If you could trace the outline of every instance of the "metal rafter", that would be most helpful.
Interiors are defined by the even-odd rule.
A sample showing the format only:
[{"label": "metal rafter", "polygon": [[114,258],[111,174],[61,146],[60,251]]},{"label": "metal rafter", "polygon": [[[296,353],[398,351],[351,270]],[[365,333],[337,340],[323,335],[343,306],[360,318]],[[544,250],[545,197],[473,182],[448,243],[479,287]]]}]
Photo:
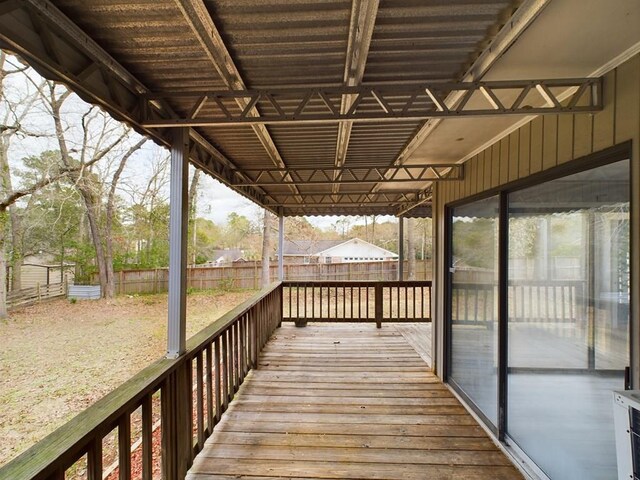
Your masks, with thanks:
[{"label": "metal rafter", "polygon": [[[143,97],[151,91],[121,65],[48,0],[23,0],[0,3],[0,47],[14,52],[29,62],[32,67],[47,78],[66,84],[85,100],[106,110],[115,118],[128,123],[141,134],[152,138],[161,145],[170,146],[172,138],[169,131],[145,127],[141,124],[146,111],[153,111],[157,118],[170,118],[176,115],[163,100],[148,101]],[[228,185],[239,179],[236,165],[196,132],[191,130],[190,160],[215,178]],[[237,192],[253,201],[264,204],[264,195],[253,187],[235,185]],[[29,28],[27,23],[14,21],[13,12],[23,10],[29,15],[33,28]]]},{"label": "metal rafter", "polygon": [[[352,6],[347,50],[343,80],[343,85],[352,87],[359,85],[362,81],[375,24],[379,4],[379,0],[352,0]],[[341,122],[338,127],[335,162],[336,167],[343,166],[346,158],[353,122]],[[342,96],[340,111],[343,115],[347,113],[356,99],[354,95]],[[333,185],[333,193],[337,193],[338,185]]]},{"label": "metal rafter", "polygon": [[[144,124],[148,127],[202,127],[209,126],[322,123],[348,122],[378,123],[415,121],[430,118],[449,118],[473,116],[517,115],[573,113],[595,113],[603,108],[601,78],[574,78],[570,79],[551,79],[425,84],[417,86],[365,86],[351,87],[216,91],[202,92],[178,92],[161,95],[150,95],[149,99],[161,100],[167,98],[192,99],[194,106],[189,110],[194,111],[197,106],[207,102],[212,114],[206,117],[191,115],[186,118],[158,119],[149,118]],[[455,107],[449,107],[444,100],[452,92],[462,92],[462,98]],[[247,103],[245,109],[231,110],[223,106],[224,99]],[[354,95],[355,99],[348,111],[343,114],[339,107],[343,98]],[[259,104],[263,106],[262,115],[258,117],[252,114],[252,108]],[[561,102],[557,95],[564,94],[568,90],[572,92],[568,99]]]},{"label": "metal rafter", "polygon": [[448,181],[459,180],[463,178],[463,166],[456,164],[417,164],[388,167],[369,166],[316,168],[312,167],[272,169],[242,169],[243,178],[237,180],[239,184],[246,186],[293,185],[355,185],[393,183],[410,183],[430,181]]},{"label": "metal rafter", "polygon": [[[224,82],[230,90],[241,90],[246,89],[246,85],[227,48],[206,6],[202,0],[175,0],[184,17],[204,48],[206,53]],[[261,122],[257,122],[250,125],[275,165],[280,168],[284,168],[285,164],[266,126]],[[235,101],[247,118],[260,118],[260,113],[251,98],[243,97],[235,97]],[[191,110],[189,116],[196,116],[206,102],[207,97],[200,97]]]}]

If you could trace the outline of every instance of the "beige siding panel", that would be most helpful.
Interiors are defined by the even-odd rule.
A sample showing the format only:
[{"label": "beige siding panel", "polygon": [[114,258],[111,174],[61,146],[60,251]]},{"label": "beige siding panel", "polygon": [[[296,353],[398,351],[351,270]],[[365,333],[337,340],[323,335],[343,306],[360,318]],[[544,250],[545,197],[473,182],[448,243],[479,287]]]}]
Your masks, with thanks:
[{"label": "beige siding panel", "polygon": [[551,168],[557,165],[558,125],[558,116],[556,115],[543,116],[543,144],[542,161],[543,169]]},{"label": "beige siding panel", "polygon": [[573,158],[579,158],[592,153],[592,137],[593,115],[589,114],[574,114],[574,147]]},{"label": "beige siding panel", "polygon": [[640,56],[635,56],[634,58],[619,67],[617,73],[616,99],[615,116],[615,143],[620,143],[628,140],[637,137],[639,128],[638,119],[639,115],[638,106],[638,98],[640,94],[639,86],[640,80]]},{"label": "beige siding panel", "polygon": [[500,182],[500,155],[501,143],[499,142],[494,144],[491,148],[492,152],[491,173],[491,187],[494,188],[498,186]]},{"label": "beige siding panel", "polygon": [[530,152],[531,144],[530,140],[531,132],[531,121],[519,129],[520,138],[519,143],[519,151],[518,166],[519,164],[518,178],[522,178],[528,176],[530,173]]},{"label": "beige siding panel", "polygon": [[604,79],[603,94],[604,106],[603,110],[594,116],[593,137],[593,150],[598,151],[608,147],[614,144],[614,126],[615,104],[616,80],[616,70],[606,75]]},{"label": "beige siding panel", "polygon": [[564,114],[558,116],[558,129],[557,133],[558,137],[558,142],[557,163],[561,164],[573,159],[573,115]]},{"label": "beige siding panel", "polygon": [[500,141],[500,179],[499,183],[502,184],[507,183],[509,179],[509,154],[510,150],[509,146],[510,144],[511,134]]},{"label": "beige siding panel", "polygon": [[530,173],[536,173],[542,170],[543,134],[543,116],[539,116],[533,120],[531,124],[530,147]]},{"label": "beige siding panel", "polygon": [[483,190],[487,190],[491,188],[492,179],[493,157],[492,152],[493,154],[493,148],[488,148],[485,152],[485,158],[484,173],[483,178],[484,176],[484,181]]},{"label": "beige siding panel", "polygon": [[508,161],[509,177],[509,181],[517,180],[519,175],[519,149],[520,131],[516,129],[509,137],[509,156]]},{"label": "beige siding panel", "polygon": [[466,181],[465,196],[470,196],[475,193],[477,174],[478,156],[474,156],[470,161],[470,173],[469,177]]},{"label": "beige siding panel", "polygon": [[485,164],[486,150],[482,152],[478,155],[477,175],[475,192],[480,192],[484,190],[484,178]]}]

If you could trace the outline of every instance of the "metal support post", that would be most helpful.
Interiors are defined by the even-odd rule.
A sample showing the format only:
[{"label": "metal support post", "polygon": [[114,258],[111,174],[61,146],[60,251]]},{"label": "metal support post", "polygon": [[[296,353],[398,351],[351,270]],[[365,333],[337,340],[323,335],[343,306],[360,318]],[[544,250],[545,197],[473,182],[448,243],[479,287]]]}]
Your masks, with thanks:
[{"label": "metal support post", "polygon": [[404,278],[404,218],[400,216],[399,220],[398,233],[398,281],[402,281]]},{"label": "metal support post", "polygon": [[284,281],[284,261],[283,257],[284,243],[284,216],[280,214],[279,219],[278,242],[278,281]]},{"label": "metal support post", "polygon": [[169,269],[168,324],[167,358],[176,358],[186,351],[186,289],[187,247],[188,213],[188,154],[189,132],[186,127],[175,131],[171,148],[170,184]]}]

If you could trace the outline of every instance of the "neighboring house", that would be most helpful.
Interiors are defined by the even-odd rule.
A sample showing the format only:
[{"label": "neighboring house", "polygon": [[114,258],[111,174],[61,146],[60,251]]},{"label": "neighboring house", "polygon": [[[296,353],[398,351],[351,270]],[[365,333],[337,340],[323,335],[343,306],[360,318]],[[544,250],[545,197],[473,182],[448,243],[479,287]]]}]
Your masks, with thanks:
[{"label": "neighboring house", "polygon": [[300,240],[284,241],[283,252],[284,263],[290,264],[301,263],[323,263],[327,264],[334,263],[363,262],[397,260],[398,256],[397,254],[360,239],[355,238],[347,240]]},{"label": "neighboring house", "polygon": [[244,261],[243,254],[244,256],[244,251],[240,249],[220,249],[218,250],[214,250],[212,256],[212,262],[209,262],[214,266],[228,266],[236,262]]}]

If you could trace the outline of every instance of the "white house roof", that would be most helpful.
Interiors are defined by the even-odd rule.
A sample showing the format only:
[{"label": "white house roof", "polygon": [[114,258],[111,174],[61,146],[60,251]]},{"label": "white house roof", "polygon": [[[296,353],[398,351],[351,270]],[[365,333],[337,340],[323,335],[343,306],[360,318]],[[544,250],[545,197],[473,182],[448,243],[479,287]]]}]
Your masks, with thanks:
[{"label": "white house roof", "polygon": [[343,240],[285,240],[283,247],[283,256],[310,256],[317,255],[321,252],[346,242]]}]

